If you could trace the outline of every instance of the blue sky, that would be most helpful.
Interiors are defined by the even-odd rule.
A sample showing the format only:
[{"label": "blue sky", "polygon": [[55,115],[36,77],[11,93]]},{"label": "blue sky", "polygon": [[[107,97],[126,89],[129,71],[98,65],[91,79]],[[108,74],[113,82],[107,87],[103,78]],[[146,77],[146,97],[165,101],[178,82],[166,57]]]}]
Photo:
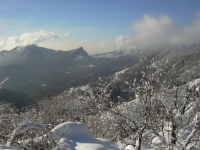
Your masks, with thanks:
[{"label": "blue sky", "polygon": [[119,49],[129,49],[141,46],[143,44],[147,46],[158,44],[164,44],[181,45],[187,42],[187,45],[198,45],[197,37],[200,39],[200,0],[56,0],[0,0],[0,25],[3,25],[0,31],[1,35],[3,34],[0,44],[0,49],[11,49],[18,45],[35,44],[49,48],[65,50],[70,50],[82,46],[90,53],[99,53]]}]

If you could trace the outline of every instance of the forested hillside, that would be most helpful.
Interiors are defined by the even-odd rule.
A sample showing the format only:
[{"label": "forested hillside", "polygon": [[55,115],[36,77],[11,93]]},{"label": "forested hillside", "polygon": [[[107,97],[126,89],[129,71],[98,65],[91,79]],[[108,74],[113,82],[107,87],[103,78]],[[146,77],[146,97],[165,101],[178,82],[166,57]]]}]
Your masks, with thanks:
[{"label": "forested hillside", "polygon": [[[200,72],[199,68],[200,64],[200,47],[194,49],[180,50],[175,51],[170,49],[160,50],[156,49],[152,50],[147,49],[137,52],[137,63],[129,64],[120,71],[108,76],[100,77],[95,81],[90,82],[82,86],[72,87],[57,95],[49,98],[44,98],[33,105],[25,108],[20,112],[12,105],[1,101],[0,107],[1,115],[0,114],[1,138],[1,144],[6,144],[15,147],[39,149],[79,149],[80,144],[77,140],[76,135],[79,134],[73,132],[70,124],[65,126],[65,122],[83,122],[91,133],[96,137],[101,138],[108,139],[114,142],[118,147],[110,149],[141,149],[153,148],[158,149],[176,149],[180,150],[199,149],[200,116],[199,111],[200,105]],[[88,141],[93,141],[104,146],[111,147],[112,143],[105,144],[92,138]],[[62,130],[62,139],[58,134],[54,135],[54,130]],[[131,56],[121,56],[121,61]],[[74,137],[74,144],[68,141]],[[113,58],[114,63],[117,58]],[[82,137],[83,133],[78,136]],[[132,55],[136,57],[135,53]],[[83,128],[81,124],[80,128]]]}]

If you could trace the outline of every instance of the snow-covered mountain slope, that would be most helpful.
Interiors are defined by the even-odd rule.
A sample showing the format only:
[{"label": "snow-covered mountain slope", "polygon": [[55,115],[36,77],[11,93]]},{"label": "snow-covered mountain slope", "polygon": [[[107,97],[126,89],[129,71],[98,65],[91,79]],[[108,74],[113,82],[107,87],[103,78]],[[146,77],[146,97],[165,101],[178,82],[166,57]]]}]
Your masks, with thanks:
[{"label": "snow-covered mountain slope", "polygon": [[115,58],[126,55],[133,53],[136,51],[140,50],[139,49],[125,50],[120,49],[118,50],[109,52],[96,54],[93,54],[92,57],[99,58]]}]

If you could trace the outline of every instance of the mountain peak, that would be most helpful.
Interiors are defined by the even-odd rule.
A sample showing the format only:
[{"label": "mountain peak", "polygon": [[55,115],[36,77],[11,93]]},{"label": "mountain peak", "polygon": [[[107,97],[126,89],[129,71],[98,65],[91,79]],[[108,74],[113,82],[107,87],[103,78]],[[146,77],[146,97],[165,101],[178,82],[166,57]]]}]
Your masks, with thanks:
[{"label": "mountain peak", "polygon": [[76,49],[73,50],[75,51],[85,51],[82,46]]},{"label": "mountain peak", "polygon": [[72,50],[71,49],[71,54],[76,55],[85,56],[89,56],[87,52],[84,50],[82,46],[76,49]]}]

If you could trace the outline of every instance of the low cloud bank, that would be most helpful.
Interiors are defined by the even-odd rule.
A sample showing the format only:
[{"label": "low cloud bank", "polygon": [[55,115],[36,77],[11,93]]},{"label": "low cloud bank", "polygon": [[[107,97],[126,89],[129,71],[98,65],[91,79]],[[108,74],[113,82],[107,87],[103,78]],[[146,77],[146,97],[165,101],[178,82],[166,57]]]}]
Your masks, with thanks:
[{"label": "low cloud bank", "polygon": [[123,35],[119,35],[119,36],[115,38],[114,42],[110,43],[103,43],[100,48],[101,49],[131,49],[137,47],[141,47],[142,45],[147,46],[156,46],[154,45],[164,46],[168,45],[173,46],[182,46],[187,47],[196,46],[200,44],[200,13],[198,13],[195,18],[190,24],[186,26],[182,26],[176,22],[172,20],[169,16],[165,15],[160,15],[159,17],[155,17],[150,15],[145,14],[141,19],[134,22],[133,27],[133,34],[129,36]]}]

